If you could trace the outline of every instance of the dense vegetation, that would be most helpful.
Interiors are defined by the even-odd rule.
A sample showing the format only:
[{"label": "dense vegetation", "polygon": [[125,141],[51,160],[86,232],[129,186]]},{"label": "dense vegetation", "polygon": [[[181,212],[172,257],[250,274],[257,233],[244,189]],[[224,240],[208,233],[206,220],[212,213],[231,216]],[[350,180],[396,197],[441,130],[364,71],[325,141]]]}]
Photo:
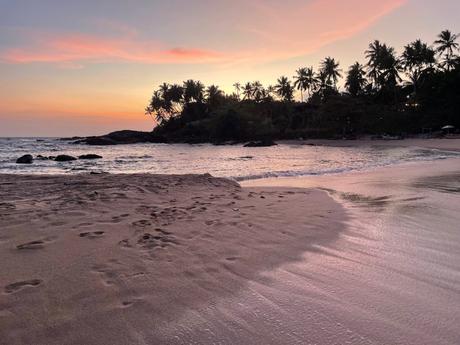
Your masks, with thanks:
[{"label": "dense vegetation", "polygon": [[[299,68],[293,79],[283,76],[278,79],[276,85],[265,87],[259,82],[234,83],[235,92],[227,95],[215,85],[205,86],[200,81],[188,80],[181,85],[164,83],[154,92],[145,112],[154,118],[156,123],[153,134],[157,141],[220,142],[234,140],[296,138],[350,138],[363,134],[388,134],[399,135],[438,131],[445,125],[460,127],[460,64],[458,36],[445,29],[431,46],[419,40],[409,43],[399,56],[392,47],[377,40],[371,43],[365,53],[367,62],[364,66],[357,62],[344,73],[340,68],[339,61],[327,56],[321,63],[318,72],[311,67]],[[345,91],[339,91],[338,84],[343,76]],[[300,98],[296,101],[294,96],[297,90]]]}]

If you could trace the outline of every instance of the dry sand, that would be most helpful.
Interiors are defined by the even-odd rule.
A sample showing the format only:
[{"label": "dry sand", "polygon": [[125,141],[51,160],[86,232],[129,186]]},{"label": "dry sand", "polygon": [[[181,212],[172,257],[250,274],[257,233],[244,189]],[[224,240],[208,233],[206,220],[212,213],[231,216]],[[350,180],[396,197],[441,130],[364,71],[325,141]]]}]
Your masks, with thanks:
[{"label": "dry sand", "polygon": [[[217,325],[231,321],[202,315],[200,310],[217,304],[221,300],[234,297],[251,282],[270,284],[270,280],[262,272],[271,271],[284,264],[300,260],[303,253],[334,241],[344,229],[346,217],[343,208],[323,191],[298,189],[241,189],[235,182],[205,176],[104,175],[42,176],[2,175],[0,179],[0,263],[0,344],[165,344],[214,343],[206,334],[206,318]],[[257,335],[257,325],[248,325],[252,330]],[[230,336],[225,343],[235,343]],[[240,327],[245,325],[242,317]]]}]

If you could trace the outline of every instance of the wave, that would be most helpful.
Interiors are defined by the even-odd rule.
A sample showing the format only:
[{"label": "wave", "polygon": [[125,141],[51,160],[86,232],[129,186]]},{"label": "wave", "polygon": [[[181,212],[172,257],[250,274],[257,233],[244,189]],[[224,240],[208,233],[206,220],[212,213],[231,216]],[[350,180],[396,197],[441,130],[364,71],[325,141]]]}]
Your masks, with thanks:
[{"label": "wave", "polygon": [[[384,167],[413,162],[428,161],[442,160],[454,157],[460,157],[459,152],[437,150],[435,151],[440,154],[438,156],[430,155],[431,156],[425,155],[414,156],[404,160],[398,159],[361,166],[351,166],[335,168],[312,170],[313,169],[305,170],[298,170],[276,171],[261,172],[260,174],[255,174],[239,176],[233,176],[230,178],[238,182],[270,178],[296,177],[311,176],[316,176],[346,173],[356,171],[364,171],[382,167]],[[435,150],[431,150],[433,154]]]}]

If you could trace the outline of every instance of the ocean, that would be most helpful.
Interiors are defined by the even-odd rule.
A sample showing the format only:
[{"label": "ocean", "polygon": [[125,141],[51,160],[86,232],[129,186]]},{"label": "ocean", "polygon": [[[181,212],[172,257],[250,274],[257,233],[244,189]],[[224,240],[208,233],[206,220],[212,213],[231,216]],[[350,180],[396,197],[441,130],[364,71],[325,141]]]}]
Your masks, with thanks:
[{"label": "ocean", "polygon": [[[454,157],[460,157],[460,153],[455,152],[413,147],[387,147],[379,144],[355,147],[314,146],[295,144],[281,144],[272,147],[246,148],[241,145],[216,146],[209,144],[142,144],[107,146],[91,146],[75,144],[53,138],[0,138],[0,173],[29,174],[73,174],[89,172],[169,174],[196,174],[209,173],[217,177],[225,177],[240,181],[274,177],[288,177],[333,174],[374,169],[379,167],[418,161],[433,161]],[[76,156],[89,153],[93,153],[103,156],[98,160],[79,160],[71,162],[56,162],[52,160],[34,160],[33,165],[15,164],[17,158],[26,154],[48,156],[55,156],[61,154]]]}]

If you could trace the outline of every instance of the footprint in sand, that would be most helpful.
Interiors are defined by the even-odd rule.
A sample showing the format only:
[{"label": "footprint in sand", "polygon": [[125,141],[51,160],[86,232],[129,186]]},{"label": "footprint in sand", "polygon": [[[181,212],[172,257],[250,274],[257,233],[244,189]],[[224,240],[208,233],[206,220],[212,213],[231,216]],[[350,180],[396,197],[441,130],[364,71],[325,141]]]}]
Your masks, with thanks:
[{"label": "footprint in sand", "polygon": [[138,227],[146,227],[152,225],[152,223],[148,220],[137,220],[139,221],[134,221],[132,224],[133,226]]},{"label": "footprint in sand", "polygon": [[4,202],[0,203],[0,210],[12,210],[16,209],[16,206],[15,205],[10,203],[9,203]]},{"label": "footprint in sand", "polygon": [[[152,249],[158,247],[164,248],[172,244],[179,244],[171,232],[164,230],[160,228],[156,228],[155,230],[158,234],[145,233],[138,237],[137,245],[145,249]],[[123,239],[118,243],[121,247],[128,248],[133,248],[134,244],[128,239]]]},{"label": "footprint in sand", "polygon": [[93,232],[83,232],[79,234],[79,237],[85,238],[89,238],[93,239],[94,238],[98,238],[103,236],[105,232],[103,231],[97,231]]},{"label": "footprint in sand", "polygon": [[38,241],[33,241],[26,243],[18,245],[15,247],[19,250],[27,250],[36,249],[40,249],[44,248],[44,244],[46,243],[40,240],[36,240]]},{"label": "footprint in sand", "polygon": [[47,243],[51,242],[57,238],[58,237],[52,236],[39,240],[36,240],[29,242],[17,245],[16,248],[19,250],[26,250],[43,249]]},{"label": "footprint in sand", "polygon": [[31,279],[33,280],[29,280],[17,282],[7,285],[4,289],[5,293],[9,294],[14,293],[23,289],[23,288],[30,287],[35,287],[41,284],[43,281],[39,279]]}]

